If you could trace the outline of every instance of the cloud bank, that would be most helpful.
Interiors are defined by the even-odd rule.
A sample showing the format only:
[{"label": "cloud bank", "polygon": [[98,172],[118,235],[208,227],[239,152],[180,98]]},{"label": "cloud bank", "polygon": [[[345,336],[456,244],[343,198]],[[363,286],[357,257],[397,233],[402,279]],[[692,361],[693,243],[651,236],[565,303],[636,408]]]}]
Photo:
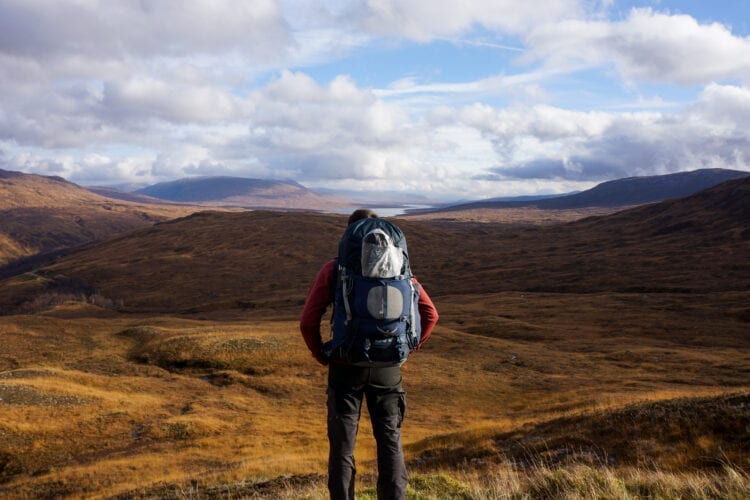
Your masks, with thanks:
[{"label": "cloud bank", "polygon": [[[149,183],[186,176],[222,174],[294,179],[310,186],[412,192],[439,199],[566,191],[616,177],[667,173],[706,167],[750,169],[750,86],[750,39],[734,33],[729,26],[649,8],[633,8],[615,19],[606,3],[560,0],[549,2],[443,2],[379,0],[349,2],[327,1],[314,5],[290,0],[173,2],[164,0],[82,1],[0,1],[0,168],[61,176],[83,184]],[[317,68],[373,50],[391,50],[396,65],[400,47],[411,43],[423,48],[439,42],[463,47],[518,46],[520,51],[497,50],[486,62],[486,74],[472,80],[414,77],[407,66],[402,77],[379,89],[360,84],[356,68],[340,67],[327,78],[317,76]],[[600,89],[617,89],[617,99]]]}]

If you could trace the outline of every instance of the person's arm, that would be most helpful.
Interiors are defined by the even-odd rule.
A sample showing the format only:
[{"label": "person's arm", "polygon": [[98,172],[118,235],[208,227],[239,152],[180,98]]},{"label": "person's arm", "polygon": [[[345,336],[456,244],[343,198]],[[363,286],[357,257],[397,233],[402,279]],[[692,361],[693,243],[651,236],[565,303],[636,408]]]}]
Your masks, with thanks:
[{"label": "person's arm", "polygon": [[332,293],[335,276],[335,260],[332,260],[323,267],[318,273],[308,293],[300,321],[300,330],[307,346],[313,356],[319,362],[324,365],[328,363],[327,359],[321,354],[322,342],[320,327],[322,318],[327,308],[332,301]]},{"label": "person's arm", "polygon": [[420,284],[420,294],[418,304],[418,308],[420,316],[421,332],[421,339],[416,349],[420,349],[430,336],[439,318],[438,312],[432,301],[424,288]]}]

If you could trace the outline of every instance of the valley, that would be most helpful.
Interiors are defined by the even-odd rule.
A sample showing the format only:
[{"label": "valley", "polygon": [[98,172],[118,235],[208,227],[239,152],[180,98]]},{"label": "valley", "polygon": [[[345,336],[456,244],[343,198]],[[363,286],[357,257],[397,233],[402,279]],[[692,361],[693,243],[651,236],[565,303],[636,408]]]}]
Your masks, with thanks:
[{"label": "valley", "polygon": [[[592,0],[432,2],[425,0],[304,1],[0,0],[0,500],[324,500],[334,498],[421,500],[531,500],[750,499],[750,1]],[[360,381],[370,400],[358,402]]]},{"label": "valley", "polygon": [[[407,235],[413,268],[442,316],[431,340],[403,366],[408,408],[402,432],[415,497],[590,496],[743,496],[749,491],[750,411],[750,179],[726,182],[695,195],[597,216],[535,225],[414,216],[396,219]],[[36,270],[5,279],[0,286],[0,413],[0,497],[182,497],[197,495],[324,498],[327,445],[325,433],[325,368],[317,364],[305,348],[296,323],[308,288],[320,266],[334,255],[346,217],[298,212],[226,212],[208,211],[166,221],[83,246]],[[374,443],[366,417],[362,419],[357,451],[362,496],[374,494]]]}]

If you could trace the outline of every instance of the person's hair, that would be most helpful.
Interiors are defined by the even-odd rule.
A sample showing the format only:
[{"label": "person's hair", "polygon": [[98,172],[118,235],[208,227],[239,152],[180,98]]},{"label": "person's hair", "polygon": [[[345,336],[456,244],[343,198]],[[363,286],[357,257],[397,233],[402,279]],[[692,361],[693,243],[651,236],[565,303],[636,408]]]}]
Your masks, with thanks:
[{"label": "person's hair", "polygon": [[350,215],[348,220],[348,224],[351,224],[359,220],[367,218],[378,218],[377,214],[373,211],[369,209],[357,209]]}]

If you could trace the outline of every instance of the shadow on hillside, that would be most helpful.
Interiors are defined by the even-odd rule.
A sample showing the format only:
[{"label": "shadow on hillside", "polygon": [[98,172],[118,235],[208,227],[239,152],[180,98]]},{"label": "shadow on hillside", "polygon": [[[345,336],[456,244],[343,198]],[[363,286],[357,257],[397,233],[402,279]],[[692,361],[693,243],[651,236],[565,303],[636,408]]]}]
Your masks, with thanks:
[{"label": "shadow on hillside", "polygon": [[576,463],[600,466],[632,466],[677,471],[721,468],[727,465],[747,467],[750,448],[750,394],[733,394],[718,397],[700,398],[686,398],[630,405],[622,409],[601,411],[590,414],[560,418],[498,434],[488,433],[476,435],[458,434],[428,439],[408,447],[415,454],[411,462],[413,466],[435,468],[447,467],[453,468],[465,463],[507,463],[517,468],[569,466]]}]

